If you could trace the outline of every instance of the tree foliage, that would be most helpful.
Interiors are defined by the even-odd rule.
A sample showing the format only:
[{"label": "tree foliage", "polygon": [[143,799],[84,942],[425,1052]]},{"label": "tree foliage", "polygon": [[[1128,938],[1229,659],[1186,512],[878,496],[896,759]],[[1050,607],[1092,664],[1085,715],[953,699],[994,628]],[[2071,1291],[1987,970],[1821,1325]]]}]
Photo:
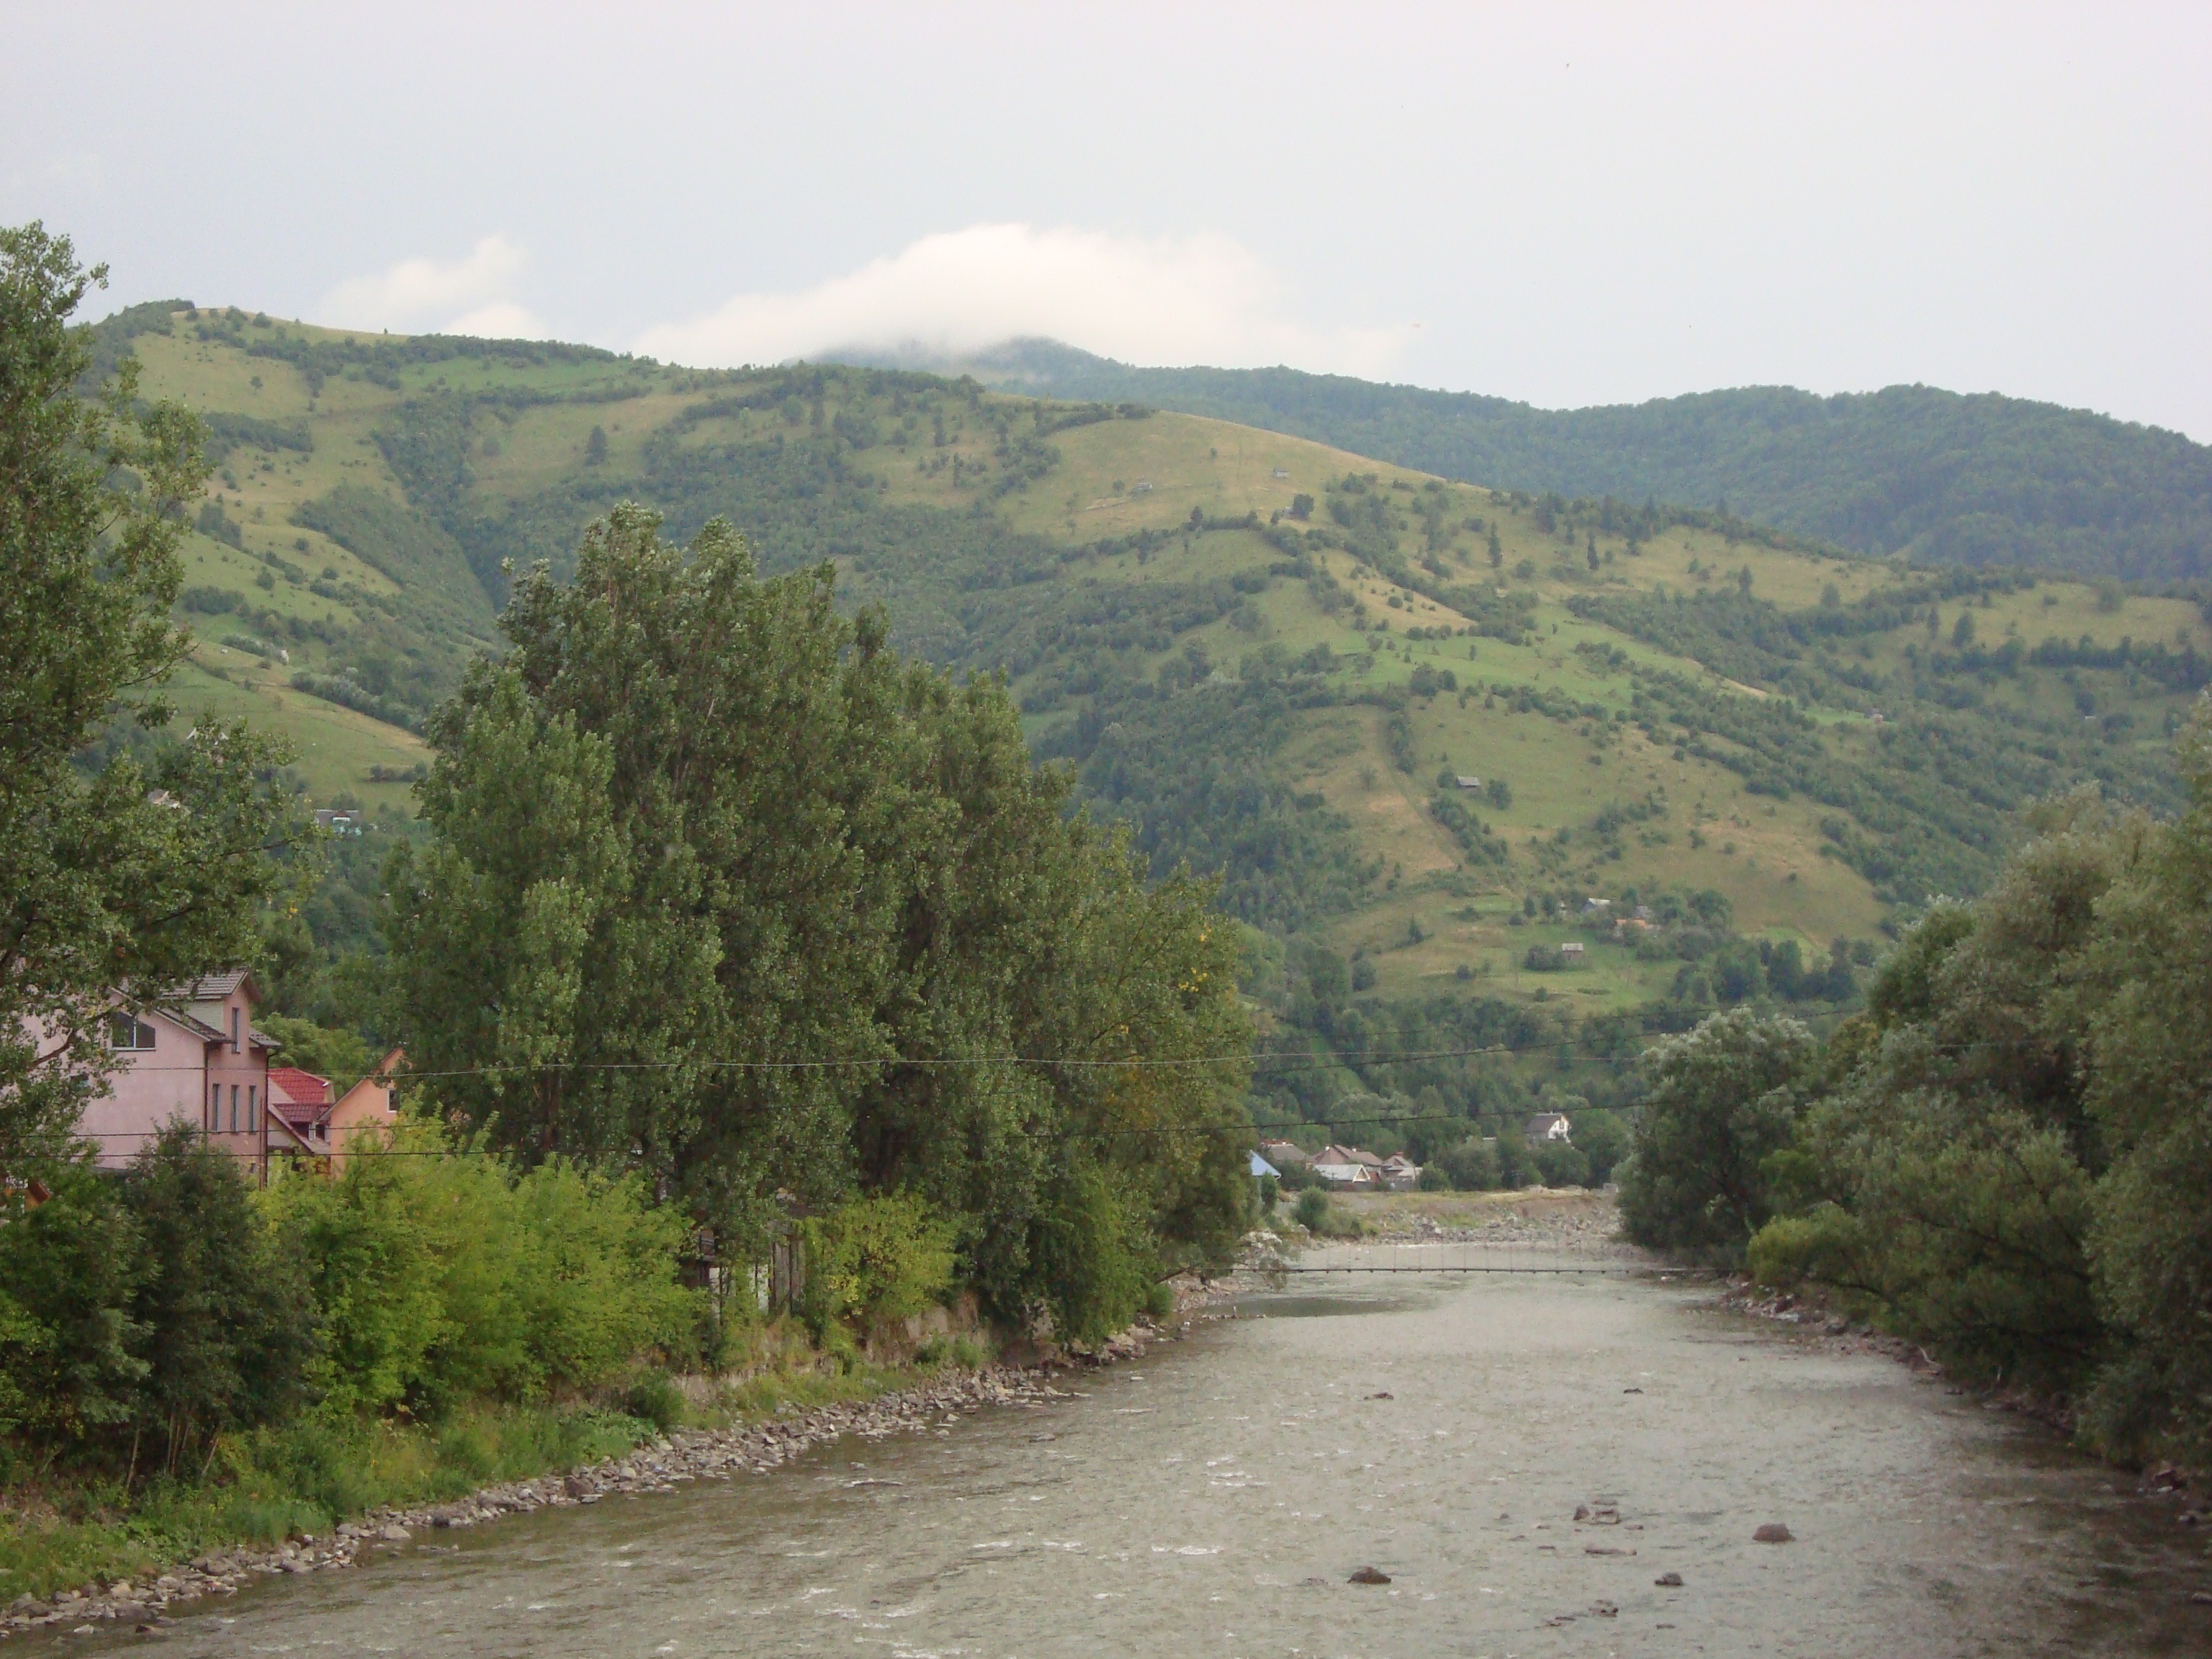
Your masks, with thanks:
[{"label": "tree foliage", "polygon": [[2113,810],[2087,793],[2051,803],[1984,899],[1936,907],[1880,969],[1865,1018],[1846,1023],[1826,1047],[1819,1088],[1791,1147],[1771,1162],[1788,1212],[1766,1224],[1750,1252],[1755,1270],[1771,1282],[1820,1284],[1938,1352],[1964,1375],[2030,1387],[2079,1401],[2092,1439],[2118,1456],[2212,1451],[2212,1236],[2203,1199],[2212,1176],[2212,1042],[2203,1016],[2212,997],[2212,707],[2207,701],[2176,747],[2187,808],[2168,821]]},{"label": "tree foliage", "polygon": [[405,1037],[446,1109],[524,1157],[568,1156],[635,1172],[738,1245],[766,1229],[779,1188],[819,1206],[860,1194],[913,1193],[957,1222],[964,1273],[1008,1312],[1051,1305],[1067,1291],[1048,1269],[1048,1243],[1072,1235],[1105,1247],[1136,1229],[1152,1249],[1219,1251],[1239,1229],[1249,1200],[1235,1133],[1248,1028],[1235,998],[1235,943],[1202,887],[1178,876],[1151,886],[1122,841],[1067,815],[1066,775],[1032,765],[1001,684],[908,665],[887,648],[881,615],[839,616],[828,567],[763,580],[744,541],[713,522],[684,550],[661,539],[657,514],[623,506],[588,532],[570,586],[541,568],[520,582],[502,624],[514,648],[501,664],[482,664],[430,729],[438,758],[420,794],[434,843],[394,866],[392,937]]},{"label": "tree foliage", "polygon": [[1796,1088],[1816,1045],[1808,1030],[1796,1019],[1739,1008],[1711,1017],[1691,1032],[1662,1041],[1645,1055],[1649,1084],[1638,1117],[1632,1155],[1620,1178],[1623,1230],[1639,1244],[1725,1255],[1739,1253],[1771,1213],[1773,1200],[1766,1160],[1790,1143],[1797,1103]]},{"label": "tree foliage", "polygon": [[157,690],[188,643],[167,617],[178,590],[181,510],[205,476],[198,422],[178,405],[141,406],[130,358],[94,399],[76,395],[92,359],[88,337],[68,320],[106,270],[80,268],[69,242],[33,225],[0,230],[0,632],[10,657],[0,680],[0,1165],[58,1154],[82,1104],[107,1069],[98,1026],[118,988],[131,1003],[152,1002],[181,980],[250,953],[257,904],[274,888],[275,871],[262,852],[276,833],[280,807],[256,775],[279,756],[242,728],[207,723],[143,762],[120,751],[89,772],[74,763],[117,711],[149,728],[167,721]]}]

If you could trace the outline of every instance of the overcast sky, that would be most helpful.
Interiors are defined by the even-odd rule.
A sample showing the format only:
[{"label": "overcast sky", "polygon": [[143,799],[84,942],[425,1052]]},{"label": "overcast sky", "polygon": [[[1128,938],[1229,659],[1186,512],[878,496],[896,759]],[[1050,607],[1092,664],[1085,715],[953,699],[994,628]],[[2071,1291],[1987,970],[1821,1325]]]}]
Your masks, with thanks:
[{"label": "overcast sky", "polygon": [[1907,380],[2048,399],[2212,437],[2212,6],[1848,5],[831,6],[62,6],[0,1],[0,222],[40,218],[114,269],[109,306],[166,295],[372,327],[545,334],[700,364],[773,361],[844,343],[975,343],[1039,332],[1138,363],[1291,364],[1574,406],[1760,382],[1857,391]]}]

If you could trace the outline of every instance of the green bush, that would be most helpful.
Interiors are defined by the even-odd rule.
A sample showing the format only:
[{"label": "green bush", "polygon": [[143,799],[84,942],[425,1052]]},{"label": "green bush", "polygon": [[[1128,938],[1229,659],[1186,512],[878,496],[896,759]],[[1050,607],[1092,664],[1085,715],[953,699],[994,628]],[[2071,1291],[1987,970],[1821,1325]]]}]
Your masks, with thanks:
[{"label": "green bush", "polygon": [[137,1157],[120,1183],[123,1205],[133,1221],[138,1261],[126,1309],[131,1349],[146,1368],[135,1389],[134,1416],[139,1427],[161,1437],[169,1469],[212,1433],[275,1421],[302,1403],[318,1344],[318,1312],[297,1256],[276,1238],[255,1208],[238,1159],[204,1141],[197,1129],[175,1122]]},{"label": "green bush", "polygon": [[1328,1194],[1319,1188],[1310,1188],[1301,1193],[1293,1208],[1293,1218],[1298,1224],[1310,1231],[1320,1232],[1326,1224],[1330,1212],[1330,1202]]},{"label": "green bush", "polygon": [[805,1257],[804,1312],[818,1336],[828,1336],[834,1328],[919,1314],[937,1301],[951,1285],[954,1260],[952,1230],[915,1196],[882,1194],[854,1200],[802,1224]]},{"label": "green bush", "polygon": [[1567,1141],[1547,1140],[1534,1147],[1532,1155],[1540,1178],[1547,1188],[1564,1188],[1586,1185],[1589,1176],[1589,1160],[1584,1152]]},{"label": "green bush", "polygon": [[9,1194],[0,1233],[0,1426],[23,1433],[33,1446],[48,1447],[82,1440],[128,1419],[146,1364],[131,1350],[139,1329],[129,1320],[128,1302],[140,1268],[137,1231],[112,1183],[77,1164],[53,1176],[53,1197],[38,1207],[27,1207],[21,1192]]},{"label": "green bush", "polygon": [[1075,1170],[1060,1183],[1036,1234],[1042,1280],[1054,1288],[1049,1308],[1055,1334],[1066,1342],[1094,1343],[1127,1328],[1145,1303],[1158,1255],[1136,1202],[1118,1189],[1108,1171],[1092,1168]]},{"label": "green bush", "polygon": [[325,1345],[312,1372],[325,1411],[339,1414],[399,1407],[436,1414],[478,1395],[524,1401],[590,1389],[611,1380],[646,1351],[683,1348],[696,1326],[696,1296],[676,1284],[674,1261],[688,1231],[681,1213],[650,1206],[637,1178],[599,1176],[558,1159],[520,1174],[500,1158],[447,1147],[431,1130],[408,1127],[385,1150],[398,1155],[353,1157],[336,1180],[292,1179],[276,1184],[264,1200],[307,1273],[324,1315]]},{"label": "green bush", "polygon": [[1436,1155],[1424,1169],[1424,1185],[1431,1170],[1435,1170],[1448,1187],[1462,1191],[1488,1190],[1499,1185],[1498,1161],[1492,1147],[1479,1136],[1473,1136]]},{"label": "green bush", "polygon": [[623,1392],[621,1407],[630,1416],[649,1423],[663,1435],[683,1421],[686,1413],[686,1401],[679,1385],[665,1371],[654,1369],[641,1375]]}]

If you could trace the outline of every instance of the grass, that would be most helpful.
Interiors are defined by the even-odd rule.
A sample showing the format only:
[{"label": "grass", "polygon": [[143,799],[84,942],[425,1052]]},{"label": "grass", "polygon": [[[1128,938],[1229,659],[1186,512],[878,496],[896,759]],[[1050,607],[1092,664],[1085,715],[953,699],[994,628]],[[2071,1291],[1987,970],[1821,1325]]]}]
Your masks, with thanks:
[{"label": "grass", "polygon": [[380,766],[403,773],[428,758],[428,746],[414,733],[291,689],[280,671],[264,669],[237,652],[222,655],[203,645],[200,653],[222,666],[226,678],[218,678],[192,663],[179,672],[169,690],[185,726],[198,715],[246,720],[257,729],[284,737],[296,751],[292,768],[306,779],[312,799],[323,802],[348,793],[380,814],[404,812],[412,805],[410,784],[372,781],[371,769]]},{"label": "grass", "polygon": [[380,1506],[419,1504],[455,1499],[479,1487],[618,1455],[655,1432],[652,1424],[617,1412],[485,1406],[465,1410],[438,1425],[311,1421],[221,1439],[202,1478],[160,1477],[126,1491],[118,1479],[56,1476],[12,1482],[0,1515],[0,1583],[10,1597],[137,1577],[210,1551],[273,1546],[289,1537],[325,1534],[341,1519]]},{"label": "grass", "polygon": [[114,1473],[34,1469],[19,1456],[0,1495],[0,1601],[140,1577],[208,1552],[275,1546],[288,1538],[326,1534],[340,1521],[374,1509],[412,1507],[457,1499],[481,1488],[617,1457],[659,1434],[672,1421],[719,1430],[774,1416],[780,1411],[868,1400],[922,1381],[947,1364],[970,1368],[988,1362],[988,1350],[969,1337],[939,1342],[907,1365],[829,1363],[790,1321],[776,1320],[744,1332],[731,1373],[690,1387],[635,1388],[612,1403],[564,1406],[475,1404],[438,1423],[309,1420],[220,1438],[201,1472],[137,1480],[128,1491]]}]

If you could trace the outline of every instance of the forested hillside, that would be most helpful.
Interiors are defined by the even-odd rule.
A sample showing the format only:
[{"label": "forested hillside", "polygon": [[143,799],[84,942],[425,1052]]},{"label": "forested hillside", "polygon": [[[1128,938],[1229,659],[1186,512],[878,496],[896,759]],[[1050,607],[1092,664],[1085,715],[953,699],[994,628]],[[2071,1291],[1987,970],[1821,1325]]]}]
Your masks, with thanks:
[{"label": "forested hillside", "polygon": [[[137,354],[145,391],[204,410],[222,455],[189,538],[181,613],[200,634],[184,702],[246,714],[295,739],[299,785],[322,804],[366,804],[382,838],[410,834],[422,726],[492,636],[512,580],[537,562],[566,579],[589,526],[625,500],[653,508],[678,542],[721,516],[750,540],[765,575],[831,566],[838,606],[881,605],[890,644],[950,668],[1006,675],[1033,753],[1071,769],[1073,801],[1129,828],[1158,876],[1188,862],[1246,929],[1245,990],[1272,1023],[1251,1101],[1261,1117],[1348,1127],[1372,1144],[1430,1147],[1537,1098],[1624,1100],[1643,1036],[1741,1002],[1788,1004],[1812,1016],[1848,1004],[1888,935],[1936,896],[1985,886],[2035,799],[2086,782],[2160,809],[2175,801],[2168,741],[2212,670],[2212,630],[2197,602],[2078,580],[1861,557],[1720,511],[1473,487],[1276,433],[1124,403],[1022,398],[916,372],[825,367],[707,373],[533,343],[346,335],[233,312],[160,307],[125,313],[103,343]],[[368,942],[380,859],[373,836],[278,939],[290,996],[325,1020],[346,1017],[341,945]]]},{"label": "forested hillside", "polygon": [[1066,398],[1127,399],[1293,434],[1451,478],[1541,493],[1716,505],[1863,553],[1904,553],[1921,562],[2027,566],[2159,583],[2212,578],[2212,451],[2178,434],[1995,393],[1967,396],[1918,385],[1824,398],[1788,387],[1747,387],[1613,406],[1550,411],[1501,398],[1287,370],[1156,369],[1124,365],[1048,341],[1024,339],[956,361],[914,365],[973,374],[997,390]]}]

